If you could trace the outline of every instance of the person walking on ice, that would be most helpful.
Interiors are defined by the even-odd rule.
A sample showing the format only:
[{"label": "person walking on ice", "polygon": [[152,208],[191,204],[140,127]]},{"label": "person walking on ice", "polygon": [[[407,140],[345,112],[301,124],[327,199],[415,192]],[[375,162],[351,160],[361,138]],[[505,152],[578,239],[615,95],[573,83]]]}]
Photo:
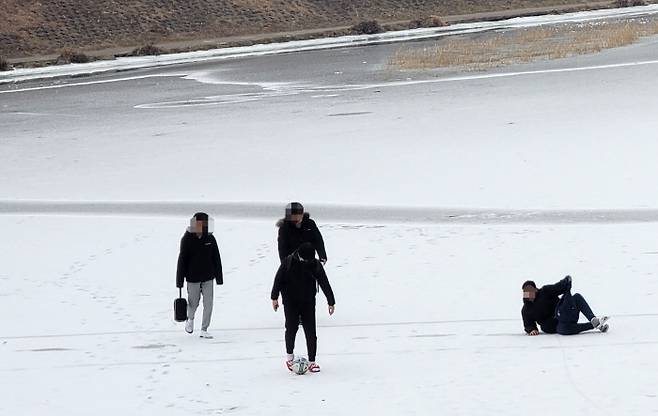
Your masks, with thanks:
[{"label": "person walking on ice", "polygon": [[176,282],[177,288],[182,288],[185,280],[187,281],[188,302],[187,315],[187,320],[185,324],[185,331],[191,334],[194,330],[194,323],[195,313],[200,301],[201,296],[203,296],[203,313],[200,337],[209,339],[214,337],[207,331],[210,324],[212,314],[214,293],[213,286],[213,279],[219,285],[223,285],[222,265],[217,242],[209,226],[209,218],[206,213],[198,212],[190,219],[190,227],[183,236],[181,240],[177,269]]},{"label": "person walking on ice", "polygon": [[328,261],[323,238],[314,220],[311,219],[309,213],[304,211],[303,205],[298,202],[290,202],[285,209],[285,217],[277,221],[278,233],[278,250],[280,261],[283,262],[285,258],[297,250],[301,244],[306,242],[311,243],[318,253],[319,260],[323,265]]},{"label": "person walking on ice", "polygon": [[315,249],[311,243],[306,242],[302,244],[291,254],[285,257],[276,274],[271,293],[272,306],[275,312],[280,308],[278,300],[280,293],[283,301],[285,320],[285,340],[287,356],[286,365],[289,370],[293,370],[294,349],[296,334],[298,330],[300,315],[306,340],[309,364],[308,371],[315,373],[320,372],[320,367],[316,362],[317,343],[315,310],[316,302],[316,281],[327,299],[329,315],[333,315],[335,308],[335,300],[333,292],[321,262],[315,258]]},{"label": "person walking on ice", "polygon": [[[551,334],[557,333],[563,335],[573,335],[590,330],[597,329],[602,332],[607,332],[609,328],[608,316],[596,317],[583,296],[578,293],[571,295],[572,277],[567,276],[553,285],[546,285],[538,289],[534,281],[528,280],[522,284],[523,298],[522,316],[525,332],[531,336],[539,335],[538,324],[543,332]],[[588,319],[588,323],[578,323],[579,317],[581,313]]]}]

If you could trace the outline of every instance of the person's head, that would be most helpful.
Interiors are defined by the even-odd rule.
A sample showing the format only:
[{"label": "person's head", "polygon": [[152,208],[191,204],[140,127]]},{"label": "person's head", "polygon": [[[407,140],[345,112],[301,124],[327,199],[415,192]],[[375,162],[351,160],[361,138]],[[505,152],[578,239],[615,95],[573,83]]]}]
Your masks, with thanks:
[{"label": "person's head", "polygon": [[285,213],[285,220],[295,224],[299,224],[302,222],[304,214],[304,208],[302,204],[298,202],[291,202],[286,206]]},{"label": "person's head", "polygon": [[297,250],[297,253],[300,261],[309,262],[315,259],[315,249],[312,243],[306,242],[301,244]]},{"label": "person's head", "polygon": [[208,214],[201,212],[196,212],[190,221],[190,232],[197,233],[195,234],[199,235],[209,234],[209,218]]},{"label": "person's head", "polygon": [[534,281],[528,280],[523,283],[522,287],[523,293],[523,299],[532,302],[534,302],[538,290]]}]

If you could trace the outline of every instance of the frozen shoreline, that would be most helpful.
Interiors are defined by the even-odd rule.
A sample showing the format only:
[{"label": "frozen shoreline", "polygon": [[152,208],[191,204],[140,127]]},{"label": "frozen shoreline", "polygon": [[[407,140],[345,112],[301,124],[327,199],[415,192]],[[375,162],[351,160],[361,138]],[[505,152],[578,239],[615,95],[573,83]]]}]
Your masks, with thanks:
[{"label": "frozen shoreline", "polygon": [[269,55],[294,52],[319,50],[437,38],[442,36],[483,32],[493,30],[530,27],[571,22],[585,22],[611,18],[644,16],[658,13],[658,5],[641,6],[617,9],[610,9],[554,15],[515,18],[503,21],[467,23],[435,28],[426,28],[387,32],[373,35],[360,35],[256,45],[244,47],[228,48],[145,57],[125,57],[104,61],[99,61],[83,64],[72,64],[39,68],[29,68],[0,73],[0,85],[33,80],[96,74],[110,72],[159,67],[245,57]]},{"label": "frozen shoreline", "polygon": [[[592,224],[651,223],[658,222],[658,209],[640,208],[634,209],[489,209],[430,207],[374,206],[340,205],[336,204],[308,204],[307,209],[327,222],[370,224],[382,223],[389,224]],[[0,200],[0,215],[46,215],[127,216],[188,217],[192,212],[201,211],[208,212],[215,218],[240,220],[251,219],[277,219],[285,203],[269,202],[149,201],[20,201]]]}]

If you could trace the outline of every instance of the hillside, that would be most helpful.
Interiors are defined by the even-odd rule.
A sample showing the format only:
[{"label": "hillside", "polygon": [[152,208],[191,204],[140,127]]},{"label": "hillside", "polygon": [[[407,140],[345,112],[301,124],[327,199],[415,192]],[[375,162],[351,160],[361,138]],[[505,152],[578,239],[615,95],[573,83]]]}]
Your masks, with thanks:
[{"label": "hillside", "polygon": [[57,52],[64,48],[91,50],[124,46],[138,46],[142,44],[304,30],[350,25],[365,19],[376,19],[383,22],[414,19],[434,15],[444,16],[535,7],[550,7],[564,5],[585,5],[593,2],[584,0],[492,0],[484,1],[462,0],[384,0],[380,1],[360,0],[264,0],[100,0],[92,2],[81,0],[54,0],[43,2],[32,0],[0,0],[0,56],[16,57]]}]

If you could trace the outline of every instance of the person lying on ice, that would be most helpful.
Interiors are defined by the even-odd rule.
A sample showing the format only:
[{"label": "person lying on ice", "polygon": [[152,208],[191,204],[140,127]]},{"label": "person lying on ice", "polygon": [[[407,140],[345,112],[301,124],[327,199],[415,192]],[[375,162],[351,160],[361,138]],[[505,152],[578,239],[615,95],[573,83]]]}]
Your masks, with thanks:
[{"label": "person lying on ice", "polygon": [[[522,315],[525,332],[531,336],[539,335],[537,323],[543,332],[551,334],[572,335],[594,329],[604,332],[608,332],[609,326],[606,322],[609,318],[606,316],[596,317],[582,295],[578,293],[571,295],[571,288],[572,280],[570,275],[552,285],[546,285],[538,289],[535,282],[528,280],[522,284],[524,306],[522,308]],[[577,323],[581,312],[590,321],[586,323]]]}]

